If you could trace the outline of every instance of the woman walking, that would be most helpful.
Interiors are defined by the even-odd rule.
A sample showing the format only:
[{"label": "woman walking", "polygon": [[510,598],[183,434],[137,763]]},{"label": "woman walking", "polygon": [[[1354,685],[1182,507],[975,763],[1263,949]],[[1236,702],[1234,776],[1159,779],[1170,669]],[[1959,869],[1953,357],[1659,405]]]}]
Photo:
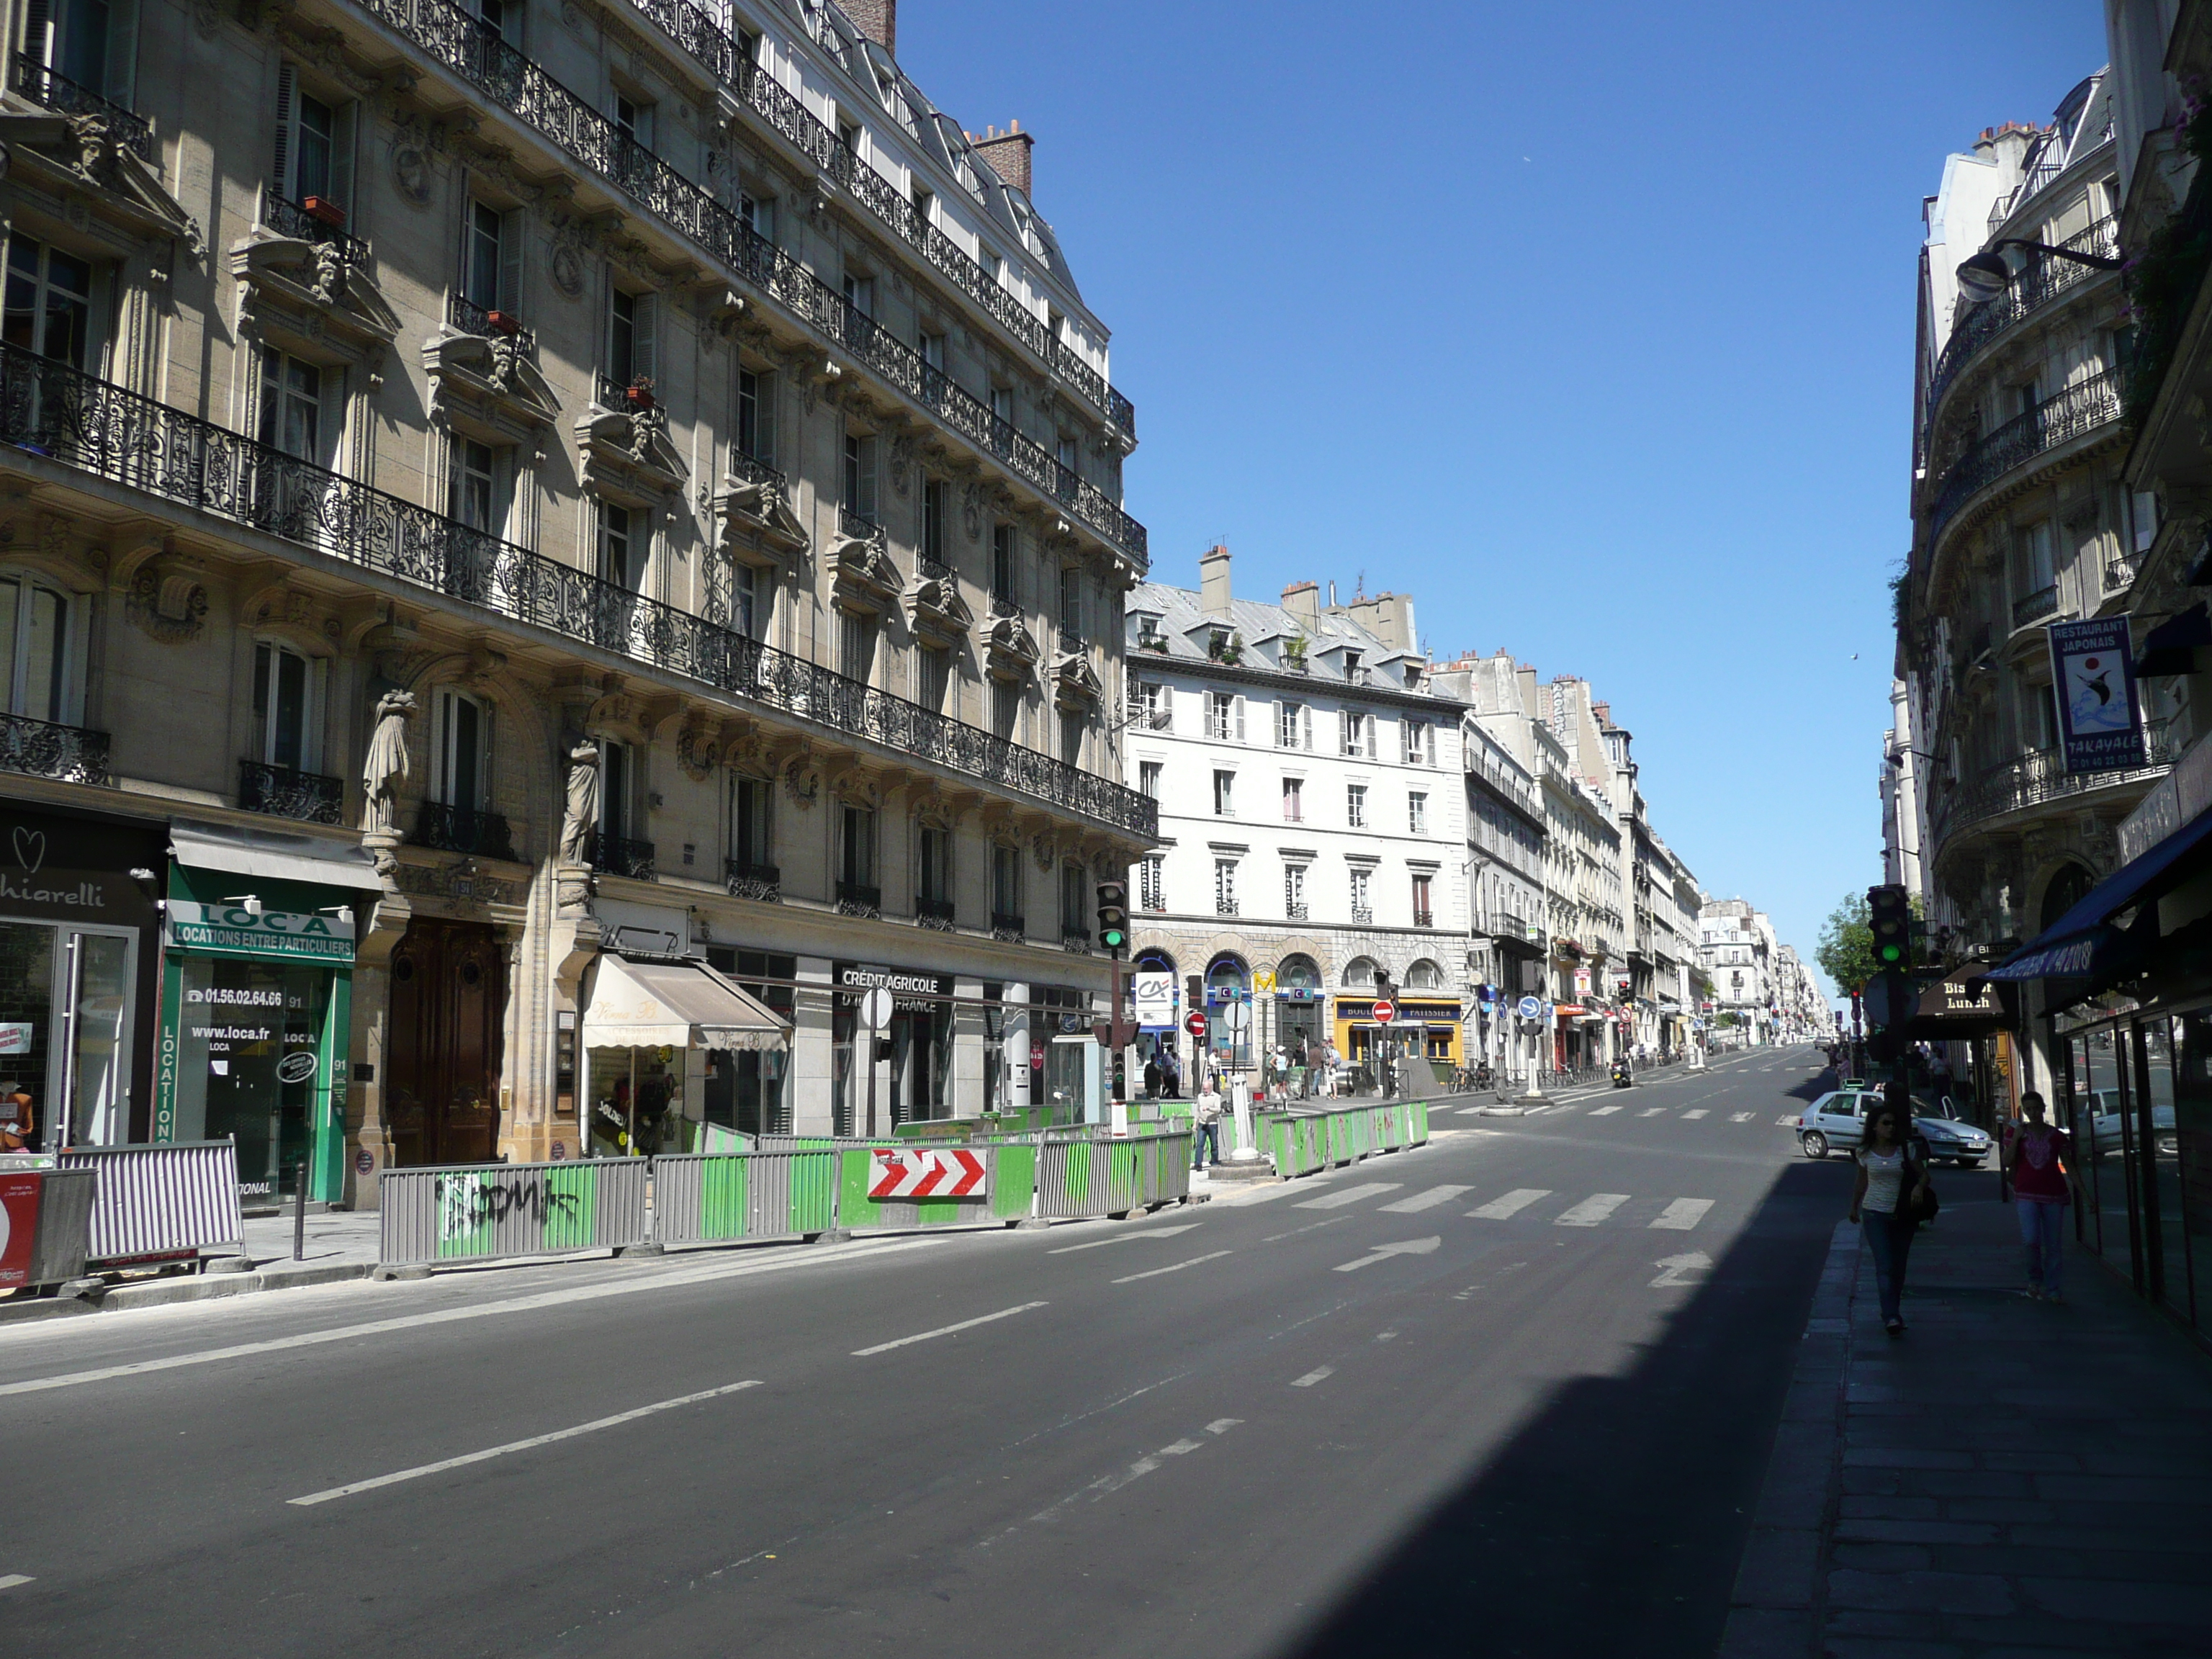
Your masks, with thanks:
[{"label": "woman walking", "polygon": [[2070,1135],[2045,1122],[2046,1103],[2040,1093],[2028,1091],[2021,1098],[2025,1121],[2012,1136],[2008,1165],[2026,1259],[2029,1297],[2060,1303],[2064,1210],[2070,1200],[2074,1154]]},{"label": "woman walking", "polygon": [[1929,1187],[1926,1166],[1912,1158],[1905,1136],[1903,1116],[1896,1107],[1887,1103],[1873,1107],[1861,1150],[1850,1218],[1860,1225],[1875,1265],[1884,1328],[1893,1339],[1905,1329],[1901,1316],[1901,1294],[1917,1211]]}]

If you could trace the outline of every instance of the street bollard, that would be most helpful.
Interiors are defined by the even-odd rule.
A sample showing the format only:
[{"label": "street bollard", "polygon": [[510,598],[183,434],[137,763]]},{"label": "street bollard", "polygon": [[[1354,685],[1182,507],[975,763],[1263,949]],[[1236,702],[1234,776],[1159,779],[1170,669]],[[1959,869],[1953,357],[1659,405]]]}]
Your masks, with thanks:
[{"label": "street bollard", "polygon": [[303,1158],[295,1163],[295,1191],[293,1261],[304,1261],[304,1242],[307,1192],[307,1160]]}]

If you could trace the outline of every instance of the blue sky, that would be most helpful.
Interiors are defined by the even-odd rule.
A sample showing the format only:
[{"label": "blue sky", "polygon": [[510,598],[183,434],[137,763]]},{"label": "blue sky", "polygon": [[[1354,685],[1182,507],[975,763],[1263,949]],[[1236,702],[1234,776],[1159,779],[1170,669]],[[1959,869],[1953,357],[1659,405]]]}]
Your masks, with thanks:
[{"label": "blue sky", "polygon": [[1127,507],[1148,526],[1155,575],[1193,586],[1199,552],[1225,538],[1239,592],[1261,598],[1300,578],[1413,592],[1425,642],[1440,655],[1504,647],[1541,672],[1584,675],[1632,732],[1654,823],[1715,896],[1751,898],[1804,953],[1838,896],[1880,878],[1879,758],[1892,653],[1885,580],[1905,551],[1913,286],[1921,198],[1939,184],[1943,155],[2004,119],[2041,120],[2105,53],[2094,0],[1790,5],[1268,4],[905,0],[900,60],[935,102],[975,131],[1015,118],[1036,135],[1036,197],[1114,340],[1114,380],[1137,404],[1141,446],[1127,465]]}]

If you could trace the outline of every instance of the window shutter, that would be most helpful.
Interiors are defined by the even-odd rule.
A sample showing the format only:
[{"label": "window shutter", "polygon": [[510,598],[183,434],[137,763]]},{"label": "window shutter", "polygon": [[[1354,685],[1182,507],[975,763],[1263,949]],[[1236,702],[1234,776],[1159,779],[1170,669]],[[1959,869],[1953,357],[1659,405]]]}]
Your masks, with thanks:
[{"label": "window shutter", "polygon": [[359,106],[358,101],[348,101],[334,111],[331,179],[333,198],[349,215],[348,228],[358,233],[356,198],[355,193],[355,153]]},{"label": "window shutter", "polygon": [[106,54],[104,70],[105,86],[100,89],[107,99],[128,109],[135,106],[135,70],[138,35],[137,0],[110,0]]},{"label": "window shutter", "polygon": [[52,65],[51,0],[31,0],[27,10],[23,40],[25,54],[41,64]]},{"label": "window shutter", "polygon": [[519,313],[524,235],[523,213],[519,209],[501,216],[501,258],[497,298],[499,309],[511,314]]},{"label": "window shutter", "polygon": [[1365,722],[1366,755],[1370,760],[1377,757],[1377,727],[1380,722],[1370,716]]},{"label": "window shutter", "polygon": [[1313,746],[1312,725],[1312,712],[1310,706],[1301,708],[1303,748],[1310,751]]},{"label": "window shutter", "polygon": [[1233,722],[1235,740],[1242,744],[1245,738],[1245,710],[1246,700],[1243,695],[1237,695],[1233,699],[1234,719]]},{"label": "window shutter", "polygon": [[1173,686],[1164,684],[1160,688],[1158,708],[1160,714],[1159,729],[1172,731],[1173,726]]},{"label": "window shutter", "polygon": [[657,378],[655,365],[655,324],[656,296],[648,294],[636,296],[633,374],[636,375]]},{"label": "window shutter", "polygon": [[1350,710],[1341,710],[1340,714],[1340,753],[1349,755],[1352,751],[1352,734],[1353,731],[1353,715]]},{"label": "window shutter", "polygon": [[291,131],[295,115],[296,86],[295,66],[288,60],[282,60],[278,66],[274,157],[271,185],[277,196],[290,197]]}]

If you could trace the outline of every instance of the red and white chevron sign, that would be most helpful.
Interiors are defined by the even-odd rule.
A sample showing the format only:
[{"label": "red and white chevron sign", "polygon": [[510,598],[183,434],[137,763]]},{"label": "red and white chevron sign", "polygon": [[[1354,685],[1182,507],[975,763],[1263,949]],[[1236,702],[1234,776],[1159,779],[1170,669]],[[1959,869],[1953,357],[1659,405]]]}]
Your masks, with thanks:
[{"label": "red and white chevron sign", "polygon": [[986,1161],[981,1152],[951,1150],[878,1150],[874,1154],[876,1163],[869,1197],[877,1200],[926,1198],[985,1198]]}]

